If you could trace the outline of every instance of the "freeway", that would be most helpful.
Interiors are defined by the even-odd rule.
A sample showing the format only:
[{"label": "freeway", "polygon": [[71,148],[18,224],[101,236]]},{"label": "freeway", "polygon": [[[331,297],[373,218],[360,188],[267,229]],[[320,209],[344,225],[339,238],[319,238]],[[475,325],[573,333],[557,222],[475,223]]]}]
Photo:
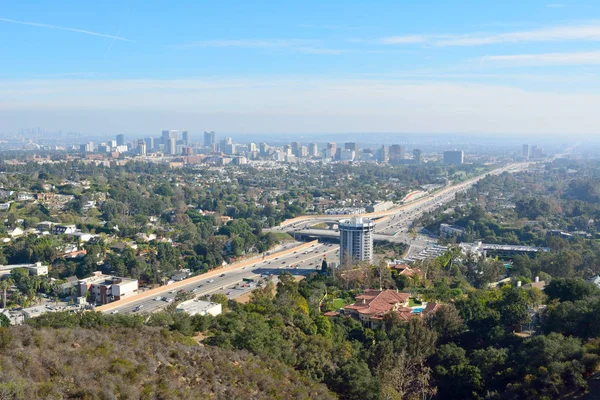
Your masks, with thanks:
[{"label": "freeway", "polygon": [[331,223],[329,231],[333,231],[335,221],[353,216],[356,217],[367,217],[375,219],[376,225],[375,232],[390,235],[395,235],[406,229],[406,222],[410,220],[414,220],[417,215],[429,211],[454,198],[455,194],[466,190],[483,178],[488,175],[498,175],[504,172],[513,172],[522,170],[528,168],[531,163],[515,163],[494,170],[463,182],[449,186],[441,190],[419,198],[413,201],[385,211],[369,213],[357,215],[307,215],[284,221],[277,227],[270,229],[273,231],[281,231],[290,232],[310,229],[311,225],[324,222]]},{"label": "freeway", "polygon": [[527,169],[533,162],[523,162],[521,163],[515,163],[504,166],[457,184],[449,186],[441,190],[419,198],[408,203],[384,211],[353,215],[331,215],[327,214],[321,215],[307,215],[301,216],[284,221],[277,227],[269,229],[265,229],[265,231],[289,231],[303,229],[319,222],[332,222],[340,219],[352,217],[367,217],[372,219],[397,215],[401,215],[406,211],[417,209],[426,204],[453,197],[456,192],[463,191],[467,189],[488,175],[498,175],[504,172],[515,172]]},{"label": "freeway", "polygon": [[[366,214],[362,216],[376,217],[373,237],[374,241],[386,241],[394,243],[402,243],[410,245],[407,256],[415,255],[437,243],[437,238],[421,234],[409,233],[409,229],[413,226],[414,221],[419,218],[425,213],[432,211],[453,200],[456,194],[467,190],[482,178],[489,174],[496,175],[506,172],[514,172],[527,169],[531,163],[519,163],[510,165],[495,170],[462,183],[450,186],[402,206],[383,212]],[[276,229],[286,231],[298,238],[339,239],[339,233],[337,229],[337,224],[330,214],[323,216],[316,216],[312,220],[305,219],[291,224],[284,224]],[[319,229],[311,228],[311,225],[318,222],[322,224],[325,220],[329,223],[329,229]],[[305,218],[312,218],[313,216],[305,216]],[[347,218],[350,216],[342,216]]]},{"label": "freeway", "polygon": [[305,275],[314,271],[319,268],[324,257],[330,262],[335,261],[339,262],[339,245],[314,243],[301,245],[297,243],[298,250],[290,249],[283,252],[273,253],[267,260],[258,259],[251,263],[237,267],[206,274],[152,290],[152,296],[138,295],[141,299],[133,301],[119,301],[96,308],[96,310],[111,313],[145,313],[157,311],[171,303],[179,291],[190,292],[196,297],[218,293],[223,293],[232,299],[246,293],[254,288],[254,284],[242,286],[243,279],[248,278],[257,280],[261,278],[279,274],[282,272],[287,271],[295,275]]}]

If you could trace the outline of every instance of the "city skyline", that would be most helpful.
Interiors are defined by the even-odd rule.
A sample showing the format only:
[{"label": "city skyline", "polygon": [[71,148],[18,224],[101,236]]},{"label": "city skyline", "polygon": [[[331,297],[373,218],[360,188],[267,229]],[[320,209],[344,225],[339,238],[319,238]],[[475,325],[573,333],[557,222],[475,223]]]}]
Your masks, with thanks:
[{"label": "city skyline", "polygon": [[589,17],[600,9],[593,3],[564,4],[539,1],[492,4],[435,2],[426,6],[387,1],[368,6],[355,2],[335,3],[302,2],[294,5],[266,2],[256,6],[234,1],[231,8],[213,4],[189,4],[185,12],[175,9],[165,12],[159,3],[104,3],[100,5],[72,3],[68,13],[60,13],[54,3],[43,2],[34,9],[18,3],[7,5],[0,14],[0,36],[12,39],[4,43],[5,68],[0,76],[0,131],[14,131],[23,126],[39,126],[97,134],[150,132],[155,126],[185,126],[191,131],[215,130],[221,132],[275,134],[359,132],[465,134],[476,135],[525,134],[529,135],[596,134],[600,119],[594,111],[600,104],[598,71],[600,24]]}]

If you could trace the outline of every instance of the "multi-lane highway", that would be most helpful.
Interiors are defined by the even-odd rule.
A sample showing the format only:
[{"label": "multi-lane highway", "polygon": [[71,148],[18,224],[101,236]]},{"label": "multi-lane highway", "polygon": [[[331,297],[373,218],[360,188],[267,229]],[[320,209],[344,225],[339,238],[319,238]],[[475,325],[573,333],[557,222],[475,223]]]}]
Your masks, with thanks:
[{"label": "multi-lane highway", "polygon": [[[265,260],[258,260],[235,267],[229,267],[221,273],[212,272],[174,284],[154,289],[147,293],[141,293],[134,298],[109,304],[98,308],[99,311],[115,313],[124,312],[152,312],[167,306],[175,297],[179,291],[192,292],[196,297],[218,293],[224,293],[230,298],[234,298],[255,288],[252,284],[242,283],[244,279],[261,279],[287,271],[299,275],[309,273],[319,267],[324,257],[329,261],[339,262],[339,246],[335,244],[324,244],[316,243],[307,248],[305,247],[296,251],[288,249],[271,255]],[[420,235],[409,235],[408,231],[413,221],[424,213],[437,208],[454,198],[456,193],[466,190],[486,175],[482,175],[465,182],[451,186],[407,204],[382,212],[373,213],[362,215],[367,217],[376,218],[375,239],[407,243],[416,250],[435,243],[435,239]],[[271,229],[280,231],[295,232],[303,235],[312,234],[325,237],[339,237],[338,233],[333,229],[326,230],[310,229],[310,225],[330,220],[332,229],[339,218],[349,216],[328,216],[320,215],[299,217],[285,222],[279,227]],[[493,171],[487,174],[499,174],[506,171],[512,172],[528,168],[528,162],[510,165]]]},{"label": "multi-lane highway", "polygon": [[[418,209],[426,204],[433,205],[442,200],[447,200],[453,197],[455,193],[466,190],[483,178],[488,175],[498,175],[504,172],[514,172],[523,170],[528,168],[531,162],[524,162],[522,163],[515,163],[499,168],[463,182],[453,185],[448,186],[443,189],[405,204],[392,208],[388,210],[357,215],[353,216],[358,216],[372,218],[379,218],[397,215],[401,215],[406,211]],[[350,215],[305,215],[284,221],[277,227],[269,229],[273,231],[290,231],[304,229],[308,226],[314,225],[320,223],[332,223],[340,219],[350,217]]]},{"label": "multi-lane highway", "polygon": [[[456,194],[467,190],[487,175],[496,175],[506,172],[515,172],[523,170],[529,167],[530,163],[518,163],[502,167],[464,182],[450,186],[411,202],[384,212],[378,212],[360,215],[360,216],[375,218],[375,233],[373,237],[375,241],[385,241],[408,244],[410,248],[409,253],[416,254],[428,247],[437,243],[437,239],[425,235],[409,233],[409,229],[413,226],[413,222],[425,213],[432,211],[453,200]],[[297,237],[334,239],[340,237],[337,228],[337,220],[351,216],[342,216],[319,215],[317,216],[305,216],[286,221],[279,227],[272,229],[289,232]],[[323,229],[316,229],[312,227],[325,223],[327,227]]]},{"label": "multi-lane highway", "polygon": [[109,313],[143,313],[152,312],[163,308],[172,302],[179,291],[192,292],[196,297],[218,293],[223,293],[232,299],[246,293],[256,287],[252,282],[243,282],[244,278],[258,280],[287,271],[295,275],[305,275],[320,267],[325,256],[328,262],[339,262],[339,245],[317,243],[309,247],[297,250],[289,249],[283,252],[290,253],[280,256],[276,253],[271,254],[268,260],[257,260],[251,264],[224,270],[219,274],[210,274],[204,279],[196,278],[181,282],[176,288],[168,285],[152,291],[152,296],[141,295],[139,300],[126,302],[116,302],[97,308],[101,311]]}]

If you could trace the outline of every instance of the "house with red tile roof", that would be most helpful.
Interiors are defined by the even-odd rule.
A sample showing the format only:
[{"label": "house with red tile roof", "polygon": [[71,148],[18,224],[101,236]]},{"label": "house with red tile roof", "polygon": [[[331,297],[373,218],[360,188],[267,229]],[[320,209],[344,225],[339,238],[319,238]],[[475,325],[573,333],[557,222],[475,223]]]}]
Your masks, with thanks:
[{"label": "house with red tile roof", "polygon": [[393,264],[391,263],[387,265],[391,269],[398,271],[399,276],[400,275],[404,275],[410,278],[416,275],[417,276],[421,279],[424,277],[424,274],[419,268],[415,267],[413,268],[406,264]]},{"label": "house with red tile roof", "polygon": [[345,315],[349,315],[358,319],[365,326],[371,328],[376,328],[381,326],[384,316],[391,312],[397,312],[403,319],[407,318],[409,313],[412,311],[408,306],[410,294],[406,293],[402,293],[392,290],[382,290],[366,289],[361,295],[357,296],[354,304],[342,307]]}]

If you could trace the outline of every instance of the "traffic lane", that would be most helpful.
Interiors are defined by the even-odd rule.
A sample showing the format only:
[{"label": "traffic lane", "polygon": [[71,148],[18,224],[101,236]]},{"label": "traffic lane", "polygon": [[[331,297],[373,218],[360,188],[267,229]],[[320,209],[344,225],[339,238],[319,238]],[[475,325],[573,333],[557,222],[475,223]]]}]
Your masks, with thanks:
[{"label": "traffic lane", "polygon": [[[339,246],[329,246],[320,243],[306,249],[307,254],[303,254],[305,250],[299,250],[299,252],[276,258],[270,261],[259,261],[251,265],[234,270],[227,271],[220,276],[211,277],[205,281],[192,283],[183,286],[177,290],[191,291],[198,296],[209,294],[219,290],[222,286],[236,283],[257,274],[251,270],[262,265],[274,262],[283,265],[288,263],[294,260],[309,260],[316,258],[325,254],[329,254],[336,251]],[[142,305],[139,311],[150,311],[167,306],[169,304],[161,300],[155,300],[156,297],[161,297],[174,298],[177,293],[170,293],[168,286],[164,286],[165,290],[154,298],[144,299],[115,308],[119,312],[131,312]],[[301,257],[296,258],[297,255],[301,255]],[[195,291],[193,289],[201,289]]]},{"label": "traffic lane", "polygon": [[[170,290],[156,297],[148,299],[143,299],[134,303],[130,303],[118,308],[119,312],[127,313],[137,309],[141,312],[151,312],[168,306],[171,303],[162,300],[162,298],[174,299],[176,295],[182,291],[188,293],[192,293],[196,296],[200,296],[212,293],[223,287],[235,284],[240,281],[245,277],[250,277],[256,275],[249,271],[230,271],[229,276],[218,277],[212,278],[213,282],[205,281],[199,284],[197,283],[186,285],[174,291]],[[156,300],[159,296],[161,300]]]}]

